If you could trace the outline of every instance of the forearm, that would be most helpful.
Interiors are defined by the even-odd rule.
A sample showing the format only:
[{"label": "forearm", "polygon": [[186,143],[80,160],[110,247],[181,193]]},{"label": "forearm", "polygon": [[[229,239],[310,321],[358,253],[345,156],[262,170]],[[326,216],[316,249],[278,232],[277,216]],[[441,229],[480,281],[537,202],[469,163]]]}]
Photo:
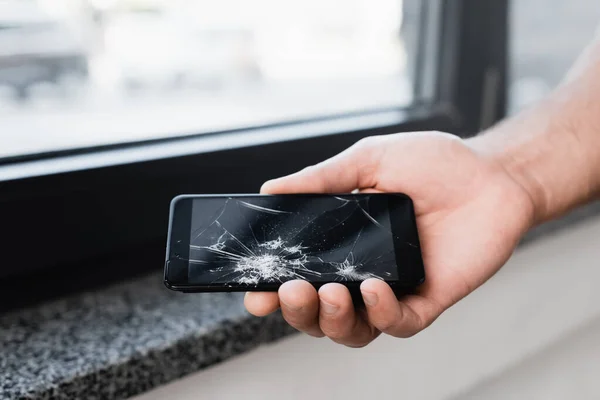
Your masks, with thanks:
[{"label": "forearm", "polygon": [[600,42],[589,48],[580,58],[563,83],[548,97],[533,107],[512,118],[506,120],[475,138],[468,141],[470,145],[486,156],[497,162],[527,191],[534,205],[536,224],[559,216],[577,206],[592,200],[600,194]]}]

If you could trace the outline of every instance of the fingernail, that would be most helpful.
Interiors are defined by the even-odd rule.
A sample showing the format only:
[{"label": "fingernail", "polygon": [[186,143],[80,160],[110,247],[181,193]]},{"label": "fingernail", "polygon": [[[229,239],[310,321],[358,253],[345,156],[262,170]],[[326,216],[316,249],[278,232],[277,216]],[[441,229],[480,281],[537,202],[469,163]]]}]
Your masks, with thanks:
[{"label": "fingernail", "polygon": [[323,313],[330,315],[335,314],[339,308],[339,306],[334,305],[321,300],[320,303],[321,311],[322,309]]},{"label": "fingernail", "polygon": [[365,292],[362,292],[363,299],[366,305],[370,306],[374,306],[376,305],[378,301],[378,297],[377,294],[370,292]]},{"label": "fingernail", "polygon": [[302,308],[302,306],[298,305],[290,304],[280,299],[280,301],[285,307],[291,311],[300,311]]}]

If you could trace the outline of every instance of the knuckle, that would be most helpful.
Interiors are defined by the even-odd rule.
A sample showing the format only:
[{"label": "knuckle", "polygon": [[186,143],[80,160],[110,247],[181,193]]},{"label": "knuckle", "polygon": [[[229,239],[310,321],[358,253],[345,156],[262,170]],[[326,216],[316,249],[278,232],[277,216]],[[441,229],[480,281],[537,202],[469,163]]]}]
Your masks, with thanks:
[{"label": "knuckle", "polygon": [[317,326],[318,327],[304,331],[303,332],[311,337],[319,339],[325,337],[325,334],[321,331],[319,327]]},{"label": "knuckle", "polygon": [[396,330],[396,323],[395,321],[387,320],[383,320],[378,322],[376,325],[378,329],[387,334],[392,334],[390,333]]},{"label": "knuckle", "polygon": [[314,165],[309,165],[303,168],[300,172],[305,174],[307,173],[309,174],[317,170],[318,170],[318,168],[319,164],[312,164]]},{"label": "knuckle", "polygon": [[302,331],[306,331],[313,330],[316,325],[317,325],[313,318],[303,315],[298,315],[292,312],[284,312],[283,315],[287,323],[297,329]]},{"label": "knuckle", "polygon": [[364,137],[357,141],[355,145],[355,147],[367,147],[372,141],[372,137],[370,136],[368,137]]},{"label": "knuckle", "polygon": [[388,314],[384,315],[380,315],[376,320],[372,321],[375,326],[382,332],[393,336],[397,336],[397,332],[404,330],[403,327],[402,319],[399,315],[395,314]]},{"label": "knuckle", "polygon": [[411,324],[405,323],[401,320],[397,321],[386,320],[378,324],[379,329],[384,333],[395,337],[402,338],[409,338],[419,333],[422,329],[420,325],[416,324]]},{"label": "knuckle", "polygon": [[346,339],[348,335],[346,331],[341,329],[333,328],[325,328],[321,327],[322,330],[325,334],[327,336],[333,340],[335,341],[342,340]]},{"label": "knuckle", "polygon": [[355,148],[361,150],[359,151],[364,151],[371,148],[376,147],[379,142],[380,144],[381,138],[380,136],[369,136],[363,138],[356,142],[355,147]]},{"label": "knuckle", "polygon": [[290,325],[299,330],[305,332],[312,331],[316,325],[301,319],[290,319],[286,318],[286,320]]},{"label": "knuckle", "polygon": [[379,167],[383,153],[385,149],[383,142],[385,138],[384,136],[371,136],[359,140],[351,150],[351,153],[359,164],[360,169],[365,176],[371,176],[375,175]]},{"label": "knuckle", "polygon": [[411,328],[410,329],[406,329],[399,332],[396,333],[398,334],[394,335],[399,338],[405,338],[403,339],[409,338],[414,336],[421,331],[419,330],[421,329]]},{"label": "knuckle", "polygon": [[298,320],[297,321],[291,320],[286,321],[292,326],[297,329],[304,332],[312,331],[314,325],[311,324],[304,321]]}]

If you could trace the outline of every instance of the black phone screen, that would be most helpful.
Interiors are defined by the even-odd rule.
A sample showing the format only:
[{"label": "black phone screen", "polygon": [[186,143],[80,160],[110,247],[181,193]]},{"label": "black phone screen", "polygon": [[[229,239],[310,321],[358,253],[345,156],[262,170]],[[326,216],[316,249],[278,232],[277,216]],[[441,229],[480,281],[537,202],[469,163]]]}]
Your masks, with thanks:
[{"label": "black phone screen", "polygon": [[[180,232],[179,244],[177,254],[171,254],[170,259],[176,258],[182,267],[187,267],[183,284],[201,287],[275,287],[288,280],[301,279],[316,283],[337,282],[360,282],[368,278],[379,278],[388,281],[397,281],[410,275],[412,263],[422,270],[422,265],[412,203],[408,197],[400,195],[372,194],[340,195],[204,196],[182,198],[177,203],[185,210],[187,235],[181,229],[172,229],[172,235]],[[404,260],[397,259],[404,254]]]}]

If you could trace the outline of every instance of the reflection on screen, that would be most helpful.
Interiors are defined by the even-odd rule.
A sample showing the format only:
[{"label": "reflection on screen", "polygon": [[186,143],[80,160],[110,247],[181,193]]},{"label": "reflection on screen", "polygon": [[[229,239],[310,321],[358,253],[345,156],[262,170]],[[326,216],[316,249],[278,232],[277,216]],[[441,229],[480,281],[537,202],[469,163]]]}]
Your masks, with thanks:
[{"label": "reflection on screen", "polygon": [[367,195],[330,197],[278,196],[259,197],[213,198],[195,199],[193,205],[189,257],[189,281],[193,284],[224,284],[231,283],[251,285],[268,282],[275,283],[295,279],[314,281],[361,281],[371,277],[392,280],[398,279],[398,274],[389,217],[387,196]]}]

